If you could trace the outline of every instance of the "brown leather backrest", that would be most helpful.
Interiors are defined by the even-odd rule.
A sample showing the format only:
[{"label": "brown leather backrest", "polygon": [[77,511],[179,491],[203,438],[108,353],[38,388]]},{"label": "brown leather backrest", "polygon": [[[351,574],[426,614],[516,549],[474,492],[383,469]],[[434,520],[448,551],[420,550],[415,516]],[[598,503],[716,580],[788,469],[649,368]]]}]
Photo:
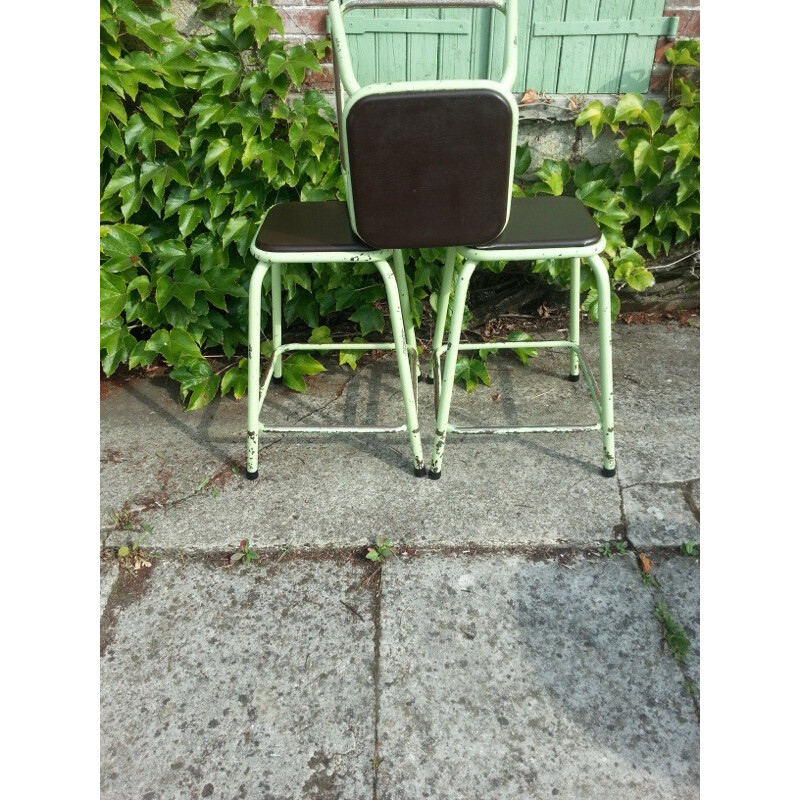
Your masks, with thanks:
[{"label": "brown leather backrest", "polygon": [[379,248],[437,247],[485,244],[499,235],[506,225],[511,185],[511,156],[515,119],[507,97],[490,87],[425,91],[403,91],[364,95],[349,106],[345,116],[347,161],[351,186],[351,211],[357,233],[366,243]]}]

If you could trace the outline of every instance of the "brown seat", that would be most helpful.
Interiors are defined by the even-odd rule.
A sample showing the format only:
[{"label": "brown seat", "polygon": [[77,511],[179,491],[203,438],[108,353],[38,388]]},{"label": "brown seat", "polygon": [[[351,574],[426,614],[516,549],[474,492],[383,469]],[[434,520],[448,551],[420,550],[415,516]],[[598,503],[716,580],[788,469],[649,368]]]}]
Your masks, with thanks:
[{"label": "brown seat", "polygon": [[268,252],[300,253],[305,252],[360,252],[374,250],[356,236],[351,227],[346,203],[339,201],[321,202],[290,202],[277,205],[270,209],[256,237],[256,248]]},{"label": "brown seat", "polygon": [[600,241],[601,233],[585,206],[577,198],[561,196],[537,196],[512,199],[509,221],[505,229],[495,240],[478,248],[482,250],[501,250],[576,247],[588,246]]}]

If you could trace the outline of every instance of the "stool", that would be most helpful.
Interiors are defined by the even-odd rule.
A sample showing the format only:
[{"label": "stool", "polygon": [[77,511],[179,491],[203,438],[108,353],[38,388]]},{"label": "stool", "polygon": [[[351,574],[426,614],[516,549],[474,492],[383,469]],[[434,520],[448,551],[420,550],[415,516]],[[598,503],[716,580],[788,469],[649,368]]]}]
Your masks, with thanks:
[{"label": "stool", "polygon": [[[478,247],[451,248],[447,253],[436,317],[433,347],[433,365],[437,418],[429,476],[434,480],[440,478],[447,433],[478,434],[488,433],[505,434],[601,430],[603,447],[602,475],[610,478],[616,474],[614,439],[610,287],[607,268],[599,256],[605,246],[604,239],[588,211],[578,199],[567,197],[538,196],[512,199],[509,221],[502,234],[489,244]],[[489,346],[500,349],[563,348],[570,351],[569,380],[578,381],[582,372],[600,421],[593,425],[510,427],[458,427],[449,423],[449,418],[456,365],[460,352],[487,348],[487,343],[473,344],[461,343],[464,309],[469,282],[478,263],[488,261],[532,261],[541,259],[571,259],[569,339],[564,340],[513,342],[492,342]],[[600,376],[599,392],[595,387],[580,351],[580,260],[588,261],[597,284]],[[465,259],[457,279],[447,346],[442,345],[456,251]],[[445,354],[444,369],[440,370],[441,354]]]},{"label": "stool", "polygon": [[[416,366],[416,340],[411,318],[409,297],[401,251],[370,248],[353,233],[346,202],[292,202],[273,206],[268,212],[249,250],[258,260],[250,281],[248,331],[248,420],[246,477],[250,479],[258,478],[258,441],[260,432],[305,433],[370,433],[407,432],[412,450],[415,476],[420,477],[426,474],[417,415],[416,381],[412,379],[412,363]],[[395,350],[405,410],[405,424],[395,427],[371,426],[280,426],[260,424],[259,417],[271,380],[281,378],[283,354],[294,351],[325,351],[342,350]],[[312,343],[282,344],[281,268],[283,264],[310,263],[374,263],[382,278],[386,289],[393,340],[389,343]],[[263,385],[260,378],[261,300],[263,279],[271,268],[272,333],[274,348]],[[394,271],[389,265],[388,258],[393,258]]]}]

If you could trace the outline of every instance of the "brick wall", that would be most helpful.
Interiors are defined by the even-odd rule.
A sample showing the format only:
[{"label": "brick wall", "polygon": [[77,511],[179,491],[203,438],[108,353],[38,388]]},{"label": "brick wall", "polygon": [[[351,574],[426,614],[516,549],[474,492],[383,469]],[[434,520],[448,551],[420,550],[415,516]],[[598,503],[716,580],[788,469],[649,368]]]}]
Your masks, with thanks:
[{"label": "brick wall", "polygon": [[680,20],[676,40],[668,39],[661,37],[658,41],[653,69],[651,76],[650,89],[653,93],[664,91],[670,75],[671,68],[664,56],[664,52],[674,41],[682,39],[700,39],[700,0],[666,0],[664,16],[679,16]]},{"label": "brick wall", "polygon": [[[271,0],[271,4],[277,9],[284,21],[286,37],[290,43],[301,43],[310,39],[317,39],[326,37],[327,0]],[[307,86],[323,91],[333,89],[333,76],[330,50],[323,60],[323,73],[308,72],[305,82]]]}]

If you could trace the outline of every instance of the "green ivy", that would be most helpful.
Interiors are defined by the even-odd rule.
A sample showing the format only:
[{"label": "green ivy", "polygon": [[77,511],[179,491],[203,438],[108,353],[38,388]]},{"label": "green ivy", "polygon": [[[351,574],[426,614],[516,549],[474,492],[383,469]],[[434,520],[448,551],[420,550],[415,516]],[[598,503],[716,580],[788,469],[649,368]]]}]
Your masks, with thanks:
[{"label": "green ivy", "polygon": [[[290,45],[284,39],[281,17],[267,2],[205,0],[197,6],[208,30],[185,38],[176,29],[168,0],[101,0],[101,263],[100,280],[101,364],[109,376],[123,363],[132,369],[164,359],[189,409],[204,407],[219,393],[242,397],[246,390],[247,359],[239,358],[247,344],[247,284],[255,262],[247,249],[266,209],[277,202],[343,198],[335,115],[321,93],[302,89],[308,70],[318,72],[329,41]],[[640,131],[641,140],[622,139],[620,161],[630,160],[628,171],[616,164],[575,169],[547,160],[537,172],[538,182],[524,191],[559,194],[574,182],[576,194],[592,209],[610,244],[615,280],[642,287],[652,279],[635,247],[657,252],[664,240],[679,241],[675,229],[691,235],[697,228],[696,88],[678,80],[674,86],[681,103],[664,128],[655,124],[655,109],[625,98],[598,123],[595,107],[580,124]],[[299,320],[311,329],[310,341],[331,341],[331,329],[321,322],[336,315],[357,325],[356,343],[383,331],[383,287],[369,264],[327,265],[290,265],[283,273],[286,324]],[[414,323],[420,325],[426,298],[436,307],[444,250],[417,250],[406,254]],[[296,354],[283,363],[284,384],[300,392],[306,389],[305,377],[325,368],[308,354]],[[468,390],[484,379],[483,354],[459,372]],[[533,268],[555,283],[565,282],[562,265],[542,261]],[[629,249],[623,246],[635,208],[642,224]],[[655,200],[674,172],[676,202]],[[341,351],[339,363],[355,369],[363,350]],[[523,147],[517,154],[517,174],[529,168],[532,155]],[[208,355],[225,355],[225,367],[213,367]],[[261,301],[265,328],[269,325],[269,303]],[[268,358],[272,347],[267,340],[261,354]],[[486,266],[500,272],[503,263]]]},{"label": "green ivy", "polygon": [[[336,199],[343,190],[333,112],[320,92],[308,91],[291,100],[288,93],[300,90],[308,69],[319,72],[327,41],[287,46],[280,16],[269,4],[240,0],[230,3],[205,0],[198,7],[210,32],[185,38],[178,33],[167,1],[101,0],[101,354],[103,370],[110,376],[122,362],[133,368],[164,358],[190,409],[208,404],[219,391],[241,397],[246,389],[246,358],[220,371],[204,356],[215,350],[231,359],[246,347],[247,283],[254,262],[247,249],[266,208],[279,201]],[[320,312],[351,307],[365,319],[378,295],[362,290],[368,279],[336,268],[323,282],[314,267],[299,266],[286,270],[287,321],[298,318],[317,326]],[[310,357],[286,365],[287,384],[304,389],[303,377],[322,368]]]},{"label": "green ivy", "polygon": [[[591,211],[606,239],[607,262],[614,282],[641,292],[654,284],[654,277],[646,267],[642,249],[654,258],[662,252],[668,254],[671,247],[698,235],[700,228],[699,128],[700,124],[699,88],[685,77],[673,80],[675,66],[698,66],[699,41],[691,40],[677,43],[665,52],[667,60],[674,68],[670,81],[670,103],[674,110],[666,113],[660,104],[637,93],[624,94],[614,107],[597,100],[589,103],[576,118],[576,127],[588,126],[594,139],[607,128],[616,136],[619,155],[609,164],[593,164],[585,160],[573,169],[567,161],[545,160],[535,174],[537,180],[527,187],[514,187],[517,195],[574,193]],[[559,286],[567,286],[570,266],[562,262],[544,260],[534,264],[534,270]],[[592,275],[585,270],[582,289],[589,291],[583,307],[596,321],[597,295]],[[517,170],[526,171],[532,161],[524,146],[517,153]],[[612,312],[615,318],[619,309],[619,297],[612,293]]]}]

